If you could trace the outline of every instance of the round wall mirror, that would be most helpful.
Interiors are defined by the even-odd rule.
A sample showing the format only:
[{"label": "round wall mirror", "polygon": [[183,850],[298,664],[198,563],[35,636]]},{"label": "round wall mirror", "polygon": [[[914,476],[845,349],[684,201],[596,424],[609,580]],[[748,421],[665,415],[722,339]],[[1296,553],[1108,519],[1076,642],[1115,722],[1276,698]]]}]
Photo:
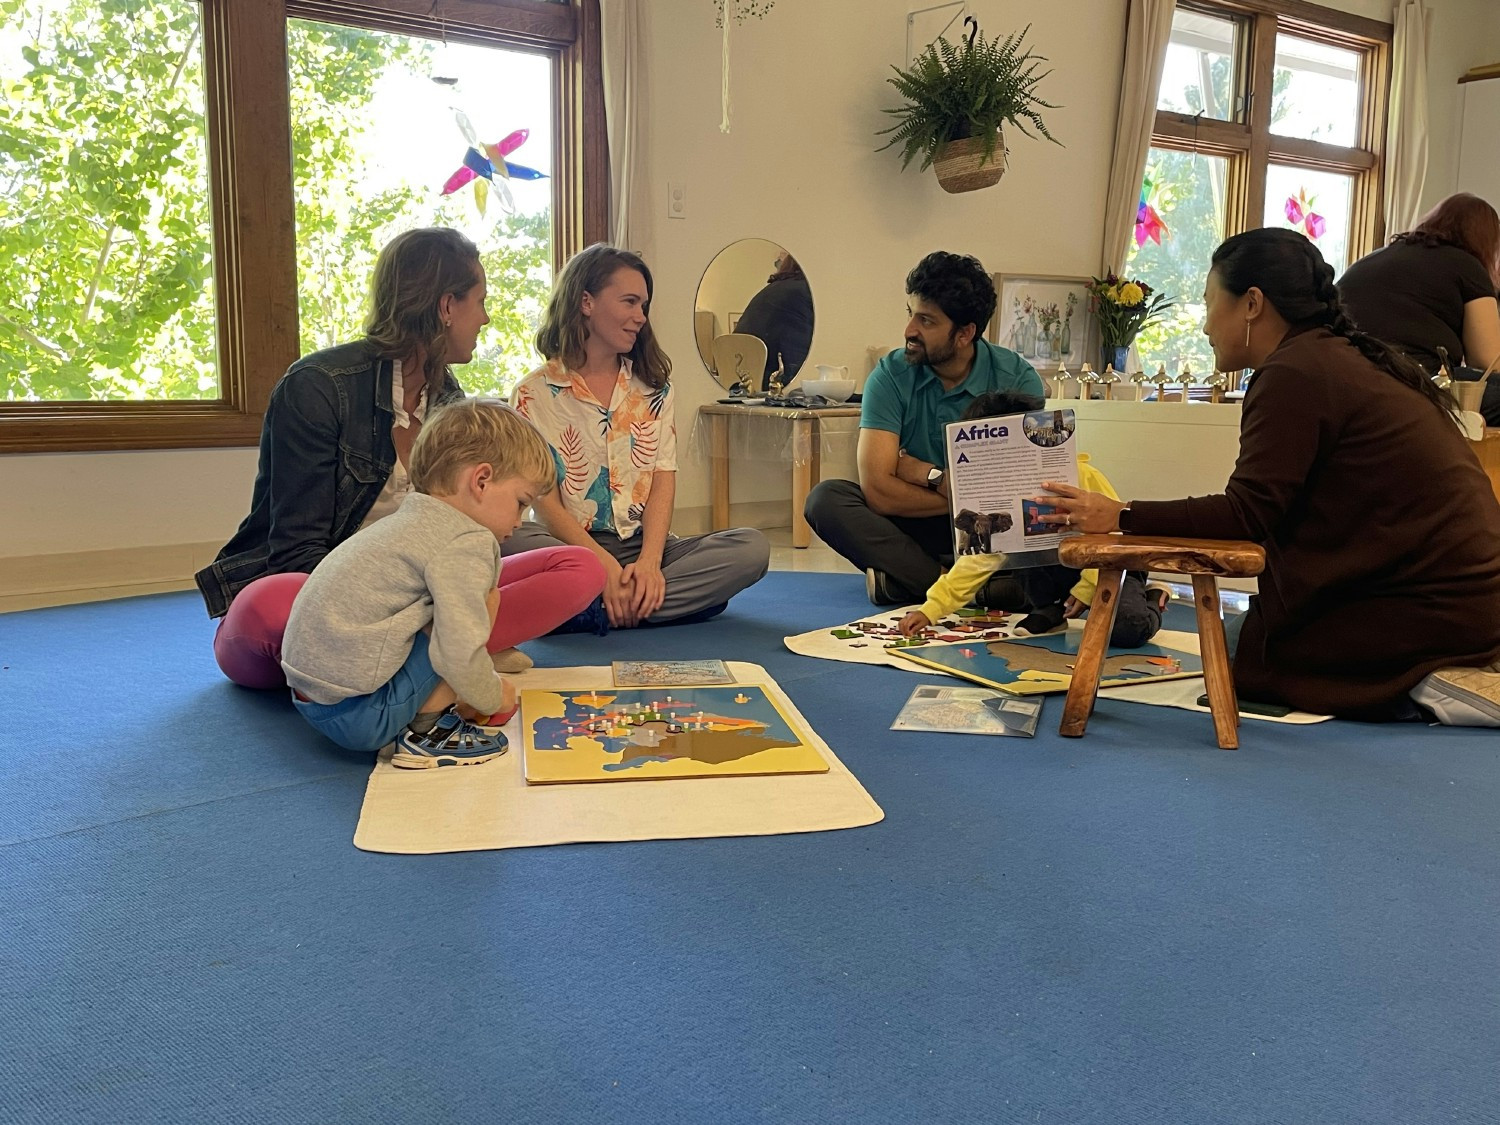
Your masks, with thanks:
[{"label": "round wall mirror", "polygon": [[[809,283],[795,259],[781,245],[764,239],[753,238],[736,241],[718,253],[705,270],[697,292],[694,317],[695,340],[703,364],[725,390],[745,376],[751,391],[764,391],[778,366],[782,367],[781,383],[789,385],[805,362],[812,338],[814,315]],[[740,370],[720,370],[727,362],[715,363],[715,338],[736,333],[755,337],[766,345],[766,359],[760,363],[758,346],[747,349],[720,348],[722,354],[740,356]]]}]

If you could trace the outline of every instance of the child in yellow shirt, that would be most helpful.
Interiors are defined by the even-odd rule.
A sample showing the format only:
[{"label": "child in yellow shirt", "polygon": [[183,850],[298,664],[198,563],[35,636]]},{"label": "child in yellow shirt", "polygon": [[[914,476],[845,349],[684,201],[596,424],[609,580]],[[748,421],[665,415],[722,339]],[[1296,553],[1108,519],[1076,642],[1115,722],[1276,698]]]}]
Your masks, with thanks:
[{"label": "child in yellow shirt", "polygon": [[[1058,564],[1020,568],[1012,572],[1023,588],[1029,613],[1017,626],[1034,634],[1056,629],[1067,619],[1084,615],[1092,602],[1097,584],[1097,570],[1077,570]],[[1008,556],[997,553],[959,555],[953,566],[932,585],[922,606],[904,617],[898,626],[905,637],[916,635],[943,617],[968,604],[989,578],[1005,566]],[[1160,587],[1147,587],[1145,572],[1128,572],[1122,584],[1110,643],[1115,647],[1134,648],[1146,643],[1158,631],[1169,593]],[[963,414],[963,421],[1005,416],[1045,409],[1043,399],[1031,395],[992,392],[977,396]],[[1079,487],[1119,499],[1106,477],[1092,465],[1087,454],[1078,455]]]}]

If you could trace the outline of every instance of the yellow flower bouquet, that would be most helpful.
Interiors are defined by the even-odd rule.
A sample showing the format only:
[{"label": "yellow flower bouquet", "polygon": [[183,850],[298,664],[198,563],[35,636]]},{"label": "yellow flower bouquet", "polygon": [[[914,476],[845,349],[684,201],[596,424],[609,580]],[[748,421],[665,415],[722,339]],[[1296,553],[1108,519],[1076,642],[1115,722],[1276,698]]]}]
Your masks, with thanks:
[{"label": "yellow flower bouquet", "polygon": [[1103,278],[1093,277],[1087,285],[1095,314],[1100,325],[1102,342],[1106,349],[1127,348],[1141,330],[1161,320],[1164,312],[1174,304],[1173,300],[1139,279],[1121,279],[1111,272]]}]

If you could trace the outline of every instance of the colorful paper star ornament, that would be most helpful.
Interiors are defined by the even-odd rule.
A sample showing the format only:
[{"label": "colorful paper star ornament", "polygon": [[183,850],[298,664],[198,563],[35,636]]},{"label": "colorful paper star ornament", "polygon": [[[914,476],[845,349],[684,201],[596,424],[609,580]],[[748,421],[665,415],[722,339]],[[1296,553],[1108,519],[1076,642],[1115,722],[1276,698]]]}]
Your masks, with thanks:
[{"label": "colorful paper star ornament", "polygon": [[465,152],[461,166],[450,176],[443,186],[441,194],[447,196],[472,181],[474,188],[476,205],[481,215],[485,213],[490,185],[498,191],[502,207],[509,213],[515,210],[514,198],[504,180],[512,178],[526,180],[546,179],[546,174],[524,165],[505,159],[529,138],[529,129],[515,130],[495,145],[479,141],[470,121],[462,110],[455,110],[455,120],[470,146]]},{"label": "colorful paper star ornament", "polygon": [[1294,196],[1289,196],[1286,201],[1284,211],[1288,222],[1292,228],[1302,230],[1311,241],[1317,241],[1327,228],[1325,218],[1311,210],[1317,196],[1309,198],[1304,187]]}]

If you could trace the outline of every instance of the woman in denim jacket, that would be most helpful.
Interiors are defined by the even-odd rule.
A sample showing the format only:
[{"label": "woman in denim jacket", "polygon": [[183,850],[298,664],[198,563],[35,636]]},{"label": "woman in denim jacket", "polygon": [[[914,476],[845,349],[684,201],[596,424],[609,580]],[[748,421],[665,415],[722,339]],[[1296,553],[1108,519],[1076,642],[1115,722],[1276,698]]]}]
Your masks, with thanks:
[{"label": "woman in denim jacket", "polygon": [[[429,409],[464,394],[447,365],[471,361],[480,329],[487,323],[485,274],[475,245],[455,230],[433,228],[405,232],[392,241],[378,258],[364,338],[300,358],[274,388],[264,420],[250,513],[213,563],[195,576],[211,617],[222,618],[214,643],[215,657],[229,680],[250,688],[276,688],[285,684],[280,662],[282,636],[295,594],[323,557],[358,530],[395,510],[410,487],[406,469],[412,444]],[[585,548],[571,546],[537,550],[507,558],[501,576],[502,606],[488,645],[501,671],[520,671],[531,662],[513,646],[549,631],[587,608],[605,585],[602,564]]]}]

